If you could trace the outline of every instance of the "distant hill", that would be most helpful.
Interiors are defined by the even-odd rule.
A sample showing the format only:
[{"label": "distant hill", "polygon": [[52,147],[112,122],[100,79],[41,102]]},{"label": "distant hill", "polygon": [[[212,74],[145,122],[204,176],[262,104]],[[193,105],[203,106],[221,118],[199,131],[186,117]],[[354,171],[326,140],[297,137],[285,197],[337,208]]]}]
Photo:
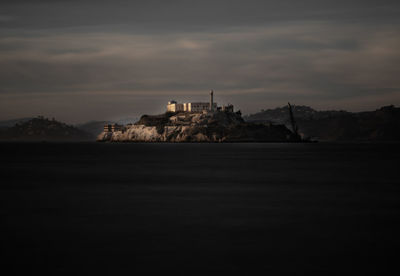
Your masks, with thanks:
[{"label": "distant hill", "polygon": [[92,134],[94,136],[96,136],[103,132],[105,123],[106,124],[111,124],[116,123],[121,125],[125,125],[130,123],[134,123],[138,121],[138,118],[134,117],[130,117],[128,118],[118,119],[114,121],[91,121],[84,123],[78,124],[75,126],[79,129]]},{"label": "distant hill", "polygon": [[125,117],[127,118],[122,118],[115,120],[115,123],[122,124],[120,125],[125,125],[131,123],[133,124],[134,123],[138,121],[140,119],[137,117]]},{"label": "distant hill", "polygon": [[22,118],[7,120],[0,121],[0,128],[6,128],[10,127],[15,126],[16,123],[20,123],[28,121],[34,118],[32,117],[25,117],[27,118]]},{"label": "distant hill", "polygon": [[[306,137],[311,137],[323,141],[400,141],[400,109],[393,106],[386,106],[374,111],[354,113],[343,111],[318,111],[306,106],[294,106],[294,115],[298,125],[300,133]],[[284,124],[290,128],[290,123],[288,107],[285,106],[280,108],[264,110],[258,113],[249,115],[244,117],[245,120],[251,122],[265,122],[280,124]]]},{"label": "distant hill", "polygon": [[5,141],[89,141],[94,140],[94,136],[87,132],[81,130],[77,128],[55,120],[51,120],[43,117],[37,117],[24,122],[16,123],[13,127],[5,128],[0,129],[0,140]]},{"label": "distant hill", "polygon": [[[246,121],[251,122],[268,122],[290,125],[289,111],[288,106],[284,106],[273,109],[263,110],[260,112],[254,114],[246,115],[243,117]],[[293,111],[295,116],[297,120],[317,120],[347,115],[352,113],[343,110],[337,111],[333,110],[327,111],[317,111],[307,106],[302,106],[293,106]]]},{"label": "distant hill", "polygon": [[104,125],[107,124],[113,123],[114,122],[106,121],[90,121],[85,123],[76,125],[77,128],[81,130],[91,134],[95,137],[101,133],[104,129]]}]

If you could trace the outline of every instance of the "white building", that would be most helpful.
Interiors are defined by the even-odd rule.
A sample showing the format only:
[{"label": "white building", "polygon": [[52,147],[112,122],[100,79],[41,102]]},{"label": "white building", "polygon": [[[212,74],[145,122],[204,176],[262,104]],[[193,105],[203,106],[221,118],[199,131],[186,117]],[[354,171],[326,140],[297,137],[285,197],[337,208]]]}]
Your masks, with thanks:
[{"label": "white building", "polygon": [[[210,110],[210,103],[204,102],[195,102],[191,103],[184,103],[183,106],[184,111],[189,112],[201,112],[204,110]],[[218,104],[214,103],[214,109],[216,109],[217,105]]]},{"label": "white building", "polygon": [[169,101],[167,105],[167,112],[177,112],[181,111],[190,112],[201,112],[205,110],[209,110],[213,111],[217,110],[217,103],[213,103],[213,92],[211,89],[210,94],[210,102],[192,102],[180,104],[173,100]]},{"label": "white building", "polygon": [[175,112],[184,111],[184,104],[180,104],[173,100],[171,101],[169,101],[167,105],[167,112]]}]

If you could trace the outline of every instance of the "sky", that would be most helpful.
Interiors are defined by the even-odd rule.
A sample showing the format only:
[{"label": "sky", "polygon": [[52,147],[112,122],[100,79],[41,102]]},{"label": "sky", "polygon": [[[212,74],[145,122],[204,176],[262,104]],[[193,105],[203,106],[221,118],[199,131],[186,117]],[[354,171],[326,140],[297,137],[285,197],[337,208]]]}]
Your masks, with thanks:
[{"label": "sky", "polygon": [[352,111],[373,110],[386,105],[400,105],[400,1],[349,0],[345,1],[309,0],[296,1],[282,0],[214,0],[190,1],[176,0],[114,1],[56,0],[2,0],[0,4],[0,120],[43,115],[71,123],[77,123],[92,120],[111,120],[165,112],[165,103],[173,98],[179,102],[208,101],[210,89],[214,90],[214,100],[220,104],[232,104],[244,114],[256,113],[260,110],[282,106],[289,102],[298,105],[308,105],[318,110],[341,109]]}]

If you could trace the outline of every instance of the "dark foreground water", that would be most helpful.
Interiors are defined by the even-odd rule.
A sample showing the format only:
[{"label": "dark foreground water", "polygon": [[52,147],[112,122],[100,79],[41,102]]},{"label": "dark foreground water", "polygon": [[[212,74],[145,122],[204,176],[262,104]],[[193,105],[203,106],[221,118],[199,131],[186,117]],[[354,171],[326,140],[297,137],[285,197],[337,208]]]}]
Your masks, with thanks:
[{"label": "dark foreground water", "polygon": [[171,272],[175,275],[307,275],[316,271],[320,275],[364,275],[368,273],[379,275],[393,269],[399,273],[400,231],[400,196],[399,173],[400,144],[163,144],[1,144],[1,247],[4,255],[2,270],[10,269],[9,275],[32,271],[53,275],[145,275],[150,274],[163,275]]}]

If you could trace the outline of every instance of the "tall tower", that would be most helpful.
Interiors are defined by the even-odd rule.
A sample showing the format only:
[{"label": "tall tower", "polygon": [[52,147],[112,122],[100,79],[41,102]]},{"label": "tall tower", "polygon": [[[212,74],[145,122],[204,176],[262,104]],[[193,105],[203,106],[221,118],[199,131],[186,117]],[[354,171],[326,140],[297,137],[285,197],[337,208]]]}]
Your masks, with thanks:
[{"label": "tall tower", "polygon": [[213,98],[213,90],[211,90],[210,93],[210,111],[214,111]]}]

